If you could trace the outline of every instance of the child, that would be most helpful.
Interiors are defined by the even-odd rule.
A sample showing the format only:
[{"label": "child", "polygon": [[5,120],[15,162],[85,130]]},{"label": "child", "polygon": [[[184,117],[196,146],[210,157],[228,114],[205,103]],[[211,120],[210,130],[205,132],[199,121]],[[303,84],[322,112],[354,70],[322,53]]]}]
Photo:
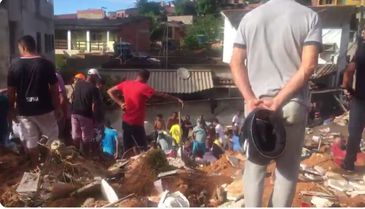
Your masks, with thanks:
[{"label": "child", "polygon": [[165,120],[164,122],[163,115],[161,114],[157,114],[154,122],[154,140],[157,140],[159,132],[161,131],[165,131],[166,129]]},{"label": "child", "polygon": [[232,150],[237,152],[241,152],[242,150],[240,143],[240,141],[238,132],[238,130],[239,132],[238,127],[234,126],[233,129],[232,140],[231,138],[232,146]]},{"label": "child", "polygon": [[113,158],[116,159],[118,158],[118,132],[114,129],[111,126],[109,121],[107,121],[105,125],[103,137],[101,141],[101,146],[103,154],[109,158]]},{"label": "child", "polygon": [[182,134],[182,129],[178,122],[177,124],[172,125],[170,130],[169,132],[172,137],[174,140],[174,144],[175,146],[179,146],[181,142]]},{"label": "child", "polygon": [[193,131],[193,135],[194,139],[192,147],[192,153],[194,158],[196,157],[200,157],[202,158],[204,156],[206,149],[205,143],[207,135],[202,123],[201,122],[198,118],[196,127],[194,127]]}]

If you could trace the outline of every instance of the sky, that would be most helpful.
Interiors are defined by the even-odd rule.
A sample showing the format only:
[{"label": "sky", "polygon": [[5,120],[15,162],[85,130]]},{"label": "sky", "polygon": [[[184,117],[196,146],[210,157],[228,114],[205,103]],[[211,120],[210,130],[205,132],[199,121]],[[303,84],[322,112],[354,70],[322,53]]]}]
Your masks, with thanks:
[{"label": "sky", "polygon": [[[61,14],[65,14],[74,13],[78,10],[90,9],[93,8],[100,8],[105,7],[104,9],[107,11],[114,11],[122,9],[131,8],[135,6],[135,0],[54,0],[54,7],[55,13],[56,15]],[[155,1],[160,1],[158,0],[152,0]]]}]

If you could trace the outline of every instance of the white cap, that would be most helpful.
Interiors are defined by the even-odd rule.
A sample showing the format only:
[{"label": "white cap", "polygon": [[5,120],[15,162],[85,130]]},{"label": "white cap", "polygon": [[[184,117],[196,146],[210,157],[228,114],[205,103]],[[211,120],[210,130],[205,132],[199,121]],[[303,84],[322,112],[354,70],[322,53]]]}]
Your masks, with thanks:
[{"label": "white cap", "polygon": [[100,78],[101,79],[102,78],[98,70],[94,68],[90,68],[92,69],[89,69],[87,74],[90,75],[97,75],[99,79]]}]

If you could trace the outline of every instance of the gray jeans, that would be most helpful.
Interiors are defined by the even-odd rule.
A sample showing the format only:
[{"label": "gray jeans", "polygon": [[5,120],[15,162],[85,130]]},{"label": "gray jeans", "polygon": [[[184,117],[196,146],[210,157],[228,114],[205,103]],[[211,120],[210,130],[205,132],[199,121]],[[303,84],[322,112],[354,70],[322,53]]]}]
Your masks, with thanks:
[{"label": "gray jeans", "polygon": [[[283,107],[282,111],[282,115],[285,121],[285,125],[287,140],[286,149],[281,157],[276,160],[276,164],[274,189],[270,201],[269,206],[280,207],[291,207],[295,192],[298,176],[301,152],[304,140],[305,131],[305,127],[307,120],[307,115],[308,109],[303,105],[293,101],[292,101]],[[246,161],[243,179],[244,183],[245,207],[262,207],[262,199],[267,166],[259,165],[249,161]]]},{"label": "gray jeans", "polygon": [[355,165],[354,164],[356,160],[356,156],[359,150],[363,131],[365,126],[365,101],[354,98],[353,98],[350,105],[350,114],[348,130],[349,132],[349,137],[346,152],[346,156],[344,162],[346,165],[351,167]]}]

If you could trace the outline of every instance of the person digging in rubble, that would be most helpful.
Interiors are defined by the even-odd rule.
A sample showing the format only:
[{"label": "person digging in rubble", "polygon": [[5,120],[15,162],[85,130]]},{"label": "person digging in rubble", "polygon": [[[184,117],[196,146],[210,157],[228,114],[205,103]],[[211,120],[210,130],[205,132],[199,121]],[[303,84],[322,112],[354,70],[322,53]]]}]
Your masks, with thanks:
[{"label": "person digging in rubble", "polygon": [[103,136],[101,140],[101,147],[103,155],[104,156],[108,159],[117,159],[119,155],[118,148],[119,145],[118,140],[118,134],[117,130],[113,129],[109,121],[107,121],[106,120],[105,125]]},{"label": "person digging in rubble", "polygon": [[223,126],[220,124],[218,119],[216,118],[213,119],[213,124],[215,128],[215,139],[218,139],[222,145],[223,149],[226,149],[227,147],[227,141],[225,135]]},{"label": "person digging in rubble", "polygon": [[234,126],[232,131],[232,136],[230,137],[231,141],[231,149],[236,152],[241,152],[242,150],[241,144],[240,141],[238,127],[236,126]]},{"label": "person digging in rubble", "polygon": [[87,77],[85,81],[81,80],[76,83],[75,89],[72,96],[72,113],[71,117],[72,135],[73,142],[76,148],[80,150],[85,156],[91,157],[95,147],[94,144],[95,144],[94,139],[96,135],[95,129],[97,121],[95,116],[98,112],[101,106],[101,100],[99,91],[96,86],[97,80],[102,78],[99,73],[96,69],[89,69]]},{"label": "person digging in rubble", "polygon": [[[346,68],[344,75],[342,86],[346,93],[350,99],[350,111],[349,122],[348,126],[349,136],[346,151],[346,156],[342,165],[341,164],[342,169],[349,171],[355,171],[355,166],[356,156],[360,149],[360,145],[363,131],[365,127],[365,83],[363,79],[365,78],[365,27],[364,27],[361,34],[361,37],[359,38],[357,50],[353,58]],[[355,89],[352,88],[353,82],[353,78],[356,73]]]},{"label": "person digging in rubble", "polygon": [[166,129],[166,127],[165,122],[163,118],[163,115],[161,114],[157,114],[154,122],[154,139],[157,140],[159,132],[167,130]]},{"label": "person digging in rubble", "polygon": [[193,129],[194,126],[192,124],[190,120],[190,115],[185,115],[185,117],[181,124],[183,132],[182,138],[183,142],[187,141],[189,136],[189,132]]},{"label": "person digging in rubble", "polygon": [[169,129],[169,133],[172,137],[174,139],[174,143],[175,147],[179,146],[182,142],[182,137],[183,131],[180,125],[181,123],[179,122],[171,126],[170,131]]},{"label": "person digging in rubble", "polygon": [[[304,139],[309,100],[308,81],[316,68],[318,63],[318,54],[321,49],[322,33],[318,14],[312,10],[292,0],[271,0],[248,13],[243,17],[238,29],[231,60],[231,70],[234,81],[245,101],[245,114],[249,114],[257,108],[264,108],[277,113],[284,119],[286,134],[286,148],[283,154],[276,159],[276,176],[273,193],[269,205],[275,207],[291,207],[296,188],[302,147]],[[261,165],[248,160],[245,164],[244,174],[245,202],[245,207],[261,207],[267,165]]]},{"label": "person digging in rubble", "polygon": [[[127,152],[133,148],[138,148],[143,151],[147,150],[147,146],[146,135],[144,127],[145,114],[146,108],[146,102],[153,97],[158,97],[166,99],[172,99],[177,101],[183,105],[183,101],[178,98],[164,93],[158,92],[147,84],[147,82],[150,76],[150,71],[143,69],[138,72],[135,80],[126,80],[111,88],[107,91],[109,95],[114,102],[119,105],[124,112],[122,122],[123,120],[123,143],[124,151]],[[117,96],[118,91],[124,97],[124,101]],[[135,155],[137,154],[137,150],[133,149]]]},{"label": "person digging in rubble", "polygon": [[203,126],[201,122],[198,118],[197,123],[193,130],[193,140],[194,138],[192,145],[192,154],[194,158],[197,157],[203,158],[204,155],[206,150],[206,144],[205,146],[206,139],[206,135],[207,137],[206,131]]},{"label": "person digging in rubble", "polygon": [[21,57],[12,62],[8,76],[8,92],[10,113],[12,120],[20,123],[20,137],[34,166],[38,164],[39,155],[38,142],[42,134],[47,136],[50,142],[58,138],[59,133],[57,119],[61,118],[63,114],[60,105],[58,85],[55,68],[53,63],[40,56],[36,53],[37,46],[33,36],[26,35],[19,39],[18,43],[18,47]]},{"label": "person digging in rubble", "polygon": [[235,127],[237,127],[238,133],[240,133],[241,129],[243,126],[244,121],[243,112],[244,111],[240,110],[233,116],[232,121],[232,130]]},{"label": "person digging in rubble", "polygon": [[171,116],[168,118],[167,125],[167,130],[170,130],[173,125],[178,124],[179,124],[179,116],[178,112],[173,112]]}]

